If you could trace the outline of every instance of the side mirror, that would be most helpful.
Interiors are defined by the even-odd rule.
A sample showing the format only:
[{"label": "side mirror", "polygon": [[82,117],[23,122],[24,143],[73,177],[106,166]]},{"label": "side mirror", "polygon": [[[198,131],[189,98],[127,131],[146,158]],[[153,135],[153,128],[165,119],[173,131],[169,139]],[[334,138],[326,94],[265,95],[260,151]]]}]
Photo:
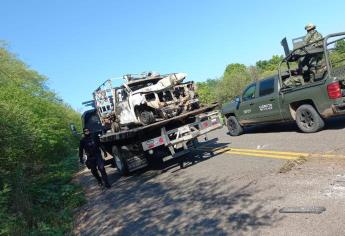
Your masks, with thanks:
[{"label": "side mirror", "polygon": [[71,122],[70,127],[72,133],[75,137],[79,137],[80,135],[77,130],[75,126],[76,125],[72,123]]},{"label": "side mirror", "polygon": [[240,97],[237,96],[235,99],[236,104],[237,103],[240,103]]}]

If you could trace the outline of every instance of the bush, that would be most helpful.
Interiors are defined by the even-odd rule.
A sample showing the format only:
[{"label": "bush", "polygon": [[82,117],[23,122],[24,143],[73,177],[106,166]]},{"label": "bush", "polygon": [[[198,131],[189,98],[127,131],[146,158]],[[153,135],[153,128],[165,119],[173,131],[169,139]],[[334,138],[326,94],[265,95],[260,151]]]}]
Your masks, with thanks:
[{"label": "bush", "polygon": [[242,64],[237,63],[229,64],[225,69],[223,76],[217,79],[208,79],[207,81],[198,83],[198,94],[202,103],[209,104],[213,102],[217,102],[221,105],[231,100],[235,97],[239,95],[245,87],[250,83],[266,77],[271,76],[277,73],[278,66],[283,58],[283,56],[274,55],[270,60],[261,60],[256,63],[256,66],[246,66]]},{"label": "bush", "polygon": [[84,200],[80,188],[70,183],[73,174],[78,166],[76,157],[72,157],[78,142],[72,135],[69,129],[69,122],[79,123],[80,115],[66,104],[52,91],[45,84],[47,79],[30,69],[13,55],[8,52],[6,48],[0,47],[0,128],[1,132],[0,143],[0,235],[17,235],[30,234],[35,235],[64,234],[71,230],[72,224],[72,209],[82,204]]}]

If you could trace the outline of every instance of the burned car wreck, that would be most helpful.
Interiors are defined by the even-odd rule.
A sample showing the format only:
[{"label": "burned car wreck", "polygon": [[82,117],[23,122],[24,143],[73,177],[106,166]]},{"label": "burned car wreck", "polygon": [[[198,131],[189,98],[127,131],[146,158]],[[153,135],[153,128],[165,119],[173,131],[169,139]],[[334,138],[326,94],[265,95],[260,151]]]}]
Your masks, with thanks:
[{"label": "burned car wreck", "polygon": [[186,73],[173,73],[165,75],[161,75],[157,73],[150,72],[150,73],[138,75],[127,75],[123,76],[124,82],[120,87],[112,87],[112,81],[108,80],[99,87],[93,94],[96,108],[102,124],[106,129],[110,129],[114,132],[139,126],[151,124],[158,121],[171,118],[192,110],[199,108],[199,101],[195,92],[196,88],[193,82],[182,82],[186,77]]}]

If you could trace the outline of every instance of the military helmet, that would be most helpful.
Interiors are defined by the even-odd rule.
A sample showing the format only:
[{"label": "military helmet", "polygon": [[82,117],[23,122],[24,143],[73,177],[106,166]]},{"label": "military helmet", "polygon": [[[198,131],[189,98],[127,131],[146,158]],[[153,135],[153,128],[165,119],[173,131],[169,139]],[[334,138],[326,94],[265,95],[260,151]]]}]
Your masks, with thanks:
[{"label": "military helmet", "polygon": [[317,28],[316,27],[314,24],[310,23],[305,26],[305,30],[309,31],[310,30]]}]

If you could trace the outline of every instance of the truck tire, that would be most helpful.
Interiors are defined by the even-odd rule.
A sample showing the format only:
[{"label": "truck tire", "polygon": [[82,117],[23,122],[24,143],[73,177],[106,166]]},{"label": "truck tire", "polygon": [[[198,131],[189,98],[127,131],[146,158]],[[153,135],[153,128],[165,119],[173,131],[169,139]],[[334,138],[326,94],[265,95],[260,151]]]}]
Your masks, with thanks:
[{"label": "truck tire", "polygon": [[229,131],[230,136],[238,136],[242,134],[243,133],[243,129],[242,127],[238,121],[235,116],[230,116],[227,120],[227,127]]},{"label": "truck tire", "polygon": [[129,174],[129,171],[127,161],[127,156],[129,153],[129,151],[121,148],[120,150],[117,146],[113,146],[112,151],[113,156],[116,167],[120,174],[124,176]]},{"label": "truck tire", "polygon": [[316,132],[320,130],[324,127],[324,122],[317,111],[315,110],[313,106],[307,104],[305,105],[301,105],[296,111],[296,122],[299,128],[302,132],[308,133],[312,133]]},{"label": "truck tire", "polygon": [[147,125],[155,122],[155,118],[153,112],[151,111],[143,110],[145,111],[140,111],[139,116],[139,120],[145,125]]}]

